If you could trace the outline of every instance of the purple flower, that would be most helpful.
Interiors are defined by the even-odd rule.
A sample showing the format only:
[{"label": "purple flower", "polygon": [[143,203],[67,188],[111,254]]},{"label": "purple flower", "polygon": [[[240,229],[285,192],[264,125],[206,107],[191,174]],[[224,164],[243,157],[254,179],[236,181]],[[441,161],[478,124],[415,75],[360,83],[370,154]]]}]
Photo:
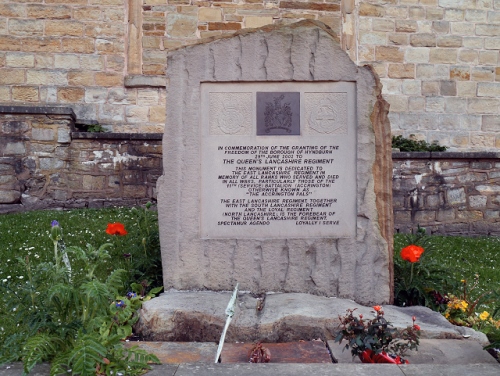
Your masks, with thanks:
[{"label": "purple flower", "polygon": [[53,220],[51,223],[51,227],[60,226],[59,222],[57,220]]},{"label": "purple flower", "polygon": [[137,297],[137,294],[134,292],[131,291],[126,294],[127,298],[131,299]]},{"label": "purple flower", "polygon": [[115,304],[117,308],[121,308],[125,307],[125,305],[124,301],[120,300],[121,301],[116,302],[116,304]]}]

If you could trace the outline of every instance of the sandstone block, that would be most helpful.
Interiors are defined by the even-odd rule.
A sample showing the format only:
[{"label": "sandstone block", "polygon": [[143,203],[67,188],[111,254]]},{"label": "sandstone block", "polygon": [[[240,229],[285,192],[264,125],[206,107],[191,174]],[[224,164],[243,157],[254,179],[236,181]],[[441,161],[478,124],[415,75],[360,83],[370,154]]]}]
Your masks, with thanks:
[{"label": "sandstone block", "polygon": [[435,221],[436,217],[436,212],[432,210],[419,210],[415,213],[415,217],[414,217],[416,222],[419,223],[423,224]]},{"label": "sandstone block", "polygon": [[33,128],[32,131],[32,139],[36,141],[53,141],[55,138],[55,134],[53,129],[45,128]]},{"label": "sandstone block", "polygon": [[500,81],[500,67],[496,67],[498,68],[495,68],[495,81]]},{"label": "sandstone block", "polygon": [[388,76],[391,78],[395,78],[408,79],[415,78],[415,64],[389,64],[388,69]]},{"label": "sandstone block", "polygon": [[71,103],[82,102],[84,98],[85,92],[84,88],[78,87],[63,87],[57,89],[57,95],[58,101],[65,103]]},{"label": "sandstone block", "polygon": [[439,82],[437,81],[422,81],[422,88],[421,86],[422,95],[427,96],[435,96],[439,95]]},{"label": "sandstone block", "polygon": [[118,106],[112,105],[100,104],[99,107],[99,114],[98,116],[100,120],[105,121],[110,121],[117,122],[124,121],[125,117],[124,116],[124,106]]},{"label": "sandstone block", "polygon": [[409,36],[408,34],[400,33],[390,33],[389,32],[388,37],[389,44],[398,45],[408,45]]},{"label": "sandstone block", "polygon": [[498,51],[479,51],[479,64],[488,65],[495,65],[495,67],[498,63],[499,58],[499,54]]},{"label": "sandstone block", "polygon": [[458,132],[454,131],[450,138],[450,142],[449,146],[451,147],[460,148],[468,148],[470,143],[469,140],[469,133],[467,132]]},{"label": "sandstone block", "polygon": [[445,34],[449,32],[450,28],[450,24],[448,21],[444,21],[440,20],[442,21],[433,21],[432,24],[432,28],[435,33],[440,34]]},{"label": "sandstone block", "polygon": [[166,111],[165,106],[152,106],[151,108],[150,106],[149,120],[150,122],[159,123],[164,123],[166,119]]},{"label": "sandstone block", "polygon": [[375,46],[375,56],[376,60],[383,61],[395,62],[399,63],[403,63],[404,59],[404,50],[398,47],[388,46]]},{"label": "sandstone block", "polygon": [[[425,19],[430,20],[442,20],[444,17],[444,10],[440,8],[435,8],[427,7],[425,10]],[[423,17],[422,17],[418,19],[423,19]]]},{"label": "sandstone block", "polygon": [[127,122],[132,123],[136,123],[147,122],[149,119],[149,108],[141,106],[126,106],[125,113],[126,118]]},{"label": "sandstone block", "polygon": [[462,40],[463,46],[464,48],[477,49],[483,49],[484,42],[484,38],[480,37],[474,37],[464,36]]},{"label": "sandstone block", "polygon": [[95,52],[95,47],[93,38],[62,38],[62,46],[61,50],[64,52],[73,53],[86,54],[90,54]]},{"label": "sandstone block", "polygon": [[435,64],[452,64],[457,62],[457,56],[458,50],[453,48],[438,48],[430,50],[429,62]]},{"label": "sandstone block", "polygon": [[477,35],[475,32],[475,26],[473,23],[465,22],[452,22],[451,25],[451,33],[460,35],[465,36],[470,36]]},{"label": "sandstone block", "polygon": [[25,82],[25,74],[24,70],[20,69],[15,69],[0,68],[0,84],[4,85],[17,84],[21,84]]},{"label": "sandstone block", "polygon": [[61,42],[60,38],[52,37],[29,37],[23,39],[22,48],[23,51],[40,53],[41,52],[61,52]]},{"label": "sandstone block", "polygon": [[475,27],[475,31],[476,35],[482,36],[486,36],[497,37],[500,35],[500,24],[476,24]]},{"label": "sandstone block", "polygon": [[80,55],[81,66],[85,67],[86,70],[90,70],[94,71],[103,70],[104,65],[104,61],[102,56],[88,55]]},{"label": "sandstone block", "polygon": [[403,80],[402,87],[402,93],[408,95],[420,95],[421,93],[421,81],[412,79],[413,80]]},{"label": "sandstone block", "polygon": [[366,3],[361,3],[359,6],[359,16],[370,17],[384,17],[385,13],[385,9],[382,5],[378,5]]},{"label": "sandstone block", "polygon": [[63,85],[67,84],[67,73],[62,71],[54,70],[28,70],[26,73],[26,83],[31,84],[59,85]]},{"label": "sandstone block", "polygon": [[406,49],[405,54],[405,61],[408,63],[429,63],[430,49],[426,47],[413,47],[415,48],[410,48]]},{"label": "sandstone block", "polygon": [[461,97],[475,97],[476,95],[476,90],[477,84],[476,82],[462,81],[457,81],[457,95]]},{"label": "sandstone block", "polygon": [[396,32],[415,33],[418,29],[417,22],[413,20],[397,20],[396,23]]},{"label": "sandstone block", "polygon": [[500,82],[479,82],[477,86],[477,96],[480,97],[500,97]]},{"label": "sandstone block", "polygon": [[279,7],[283,9],[300,9],[317,11],[336,12],[340,11],[340,5],[333,3],[316,3],[312,2],[290,1],[280,1]]},{"label": "sandstone block", "polygon": [[44,31],[44,23],[42,20],[26,19],[16,19],[14,18],[9,20],[8,29],[10,34],[16,36],[16,35],[21,36],[25,36],[42,35]]},{"label": "sandstone block", "polygon": [[421,20],[426,18],[426,12],[425,8],[421,7],[414,6],[409,8],[409,18],[413,20]]},{"label": "sandstone block", "polygon": [[444,36],[438,36],[437,39],[437,46],[440,47],[462,47],[462,37],[460,36],[456,36],[446,35]]},{"label": "sandstone block", "polygon": [[476,8],[475,7],[475,0],[438,0],[438,3],[440,7],[447,8],[468,9]]},{"label": "sandstone block", "polygon": [[80,60],[78,55],[72,54],[55,54],[54,57],[54,67],[57,69],[79,69],[80,67]]},{"label": "sandstone block", "polygon": [[18,38],[6,35],[0,35],[0,50],[3,51],[19,51],[21,50],[21,46]]},{"label": "sandstone block", "polygon": [[27,68],[34,67],[35,63],[35,55],[31,53],[25,53],[7,52],[5,59],[5,64],[7,67],[20,68]]},{"label": "sandstone block", "polygon": [[480,98],[468,98],[468,112],[472,114],[498,114],[500,111],[500,99]]},{"label": "sandstone block", "polygon": [[10,97],[10,88],[6,86],[0,86],[0,101],[8,102],[11,98]]},{"label": "sandstone block", "polygon": [[464,19],[464,13],[465,13],[463,9],[445,9],[444,15],[444,19],[448,21],[463,21]]},{"label": "sandstone block", "polygon": [[477,64],[478,60],[478,55],[477,51],[473,50],[460,50],[459,52],[458,61],[468,63]]},{"label": "sandstone block", "polygon": [[45,157],[39,159],[40,165],[40,169],[43,170],[53,170],[60,169],[65,167],[65,163],[61,160],[56,158],[45,158]]},{"label": "sandstone block", "polygon": [[240,30],[242,26],[241,27],[241,23],[235,22],[209,22],[208,25],[208,30],[211,31],[217,31],[215,30],[224,31],[231,31]]},{"label": "sandstone block", "polygon": [[395,21],[393,20],[381,18],[376,18],[372,19],[372,27],[373,31],[380,31],[393,32],[395,29]]},{"label": "sandstone block", "polygon": [[88,103],[104,103],[106,102],[107,94],[107,89],[103,88],[99,88],[87,87],[85,90],[85,102]]},{"label": "sandstone block", "polygon": [[85,190],[101,190],[105,188],[105,176],[98,176],[84,175],[82,181],[82,188]]},{"label": "sandstone block", "polygon": [[386,16],[390,18],[400,19],[403,20],[408,18],[408,8],[405,6],[401,6],[397,7],[387,7],[386,10]]},{"label": "sandstone block", "polygon": [[197,24],[198,20],[196,16],[192,15],[188,15],[172,13],[167,14],[167,33],[170,37],[175,38],[193,38],[196,36]]},{"label": "sandstone block", "polygon": [[496,115],[483,115],[482,117],[482,121],[481,130],[487,132],[500,132],[500,116]]},{"label": "sandstone block", "polygon": [[247,16],[245,17],[245,21],[244,23],[246,28],[256,28],[264,26],[273,23],[273,18],[271,17]]},{"label": "sandstone block", "polygon": [[73,13],[73,18],[74,20],[83,21],[98,21],[103,19],[103,14],[106,10],[106,8],[102,8],[95,6],[94,7],[90,6],[86,6],[84,7],[74,8]]},{"label": "sandstone block", "polygon": [[15,86],[13,87],[12,88],[12,100],[16,101],[27,102],[37,102],[39,99],[39,88],[36,86]]},{"label": "sandstone block", "polygon": [[441,81],[440,84],[440,95],[445,96],[456,96],[457,92],[456,85],[456,81],[450,80],[446,81]]},{"label": "sandstone block", "polygon": [[97,72],[95,75],[95,82],[99,84],[101,86],[107,87],[118,86],[123,86],[123,76],[120,74],[101,72]]},{"label": "sandstone block", "polygon": [[435,112],[440,113],[444,112],[445,106],[445,102],[444,98],[440,97],[434,97],[426,97],[426,111],[429,112]]},{"label": "sandstone block", "polygon": [[456,97],[449,97],[445,98],[445,110],[447,113],[458,114],[466,113],[467,104],[467,100],[466,98]]},{"label": "sandstone block", "polygon": [[468,66],[453,66],[451,67],[450,68],[450,79],[453,79],[459,81],[466,81],[470,80],[470,67]]},{"label": "sandstone block", "polygon": [[383,32],[374,32],[368,31],[366,32],[361,32],[359,33],[360,41],[362,44],[369,45],[385,45],[386,43],[386,34]]},{"label": "sandstone block", "polygon": [[223,20],[222,17],[222,10],[219,8],[200,8],[198,12],[198,20],[201,22],[219,22]]},{"label": "sandstone block", "polygon": [[21,194],[22,193],[18,190],[0,190],[0,204],[14,204],[20,202]]},{"label": "sandstone block", "polygon": [[486,22],[487,20],[488,13],[486,10],[478,9],[466,9],[465,12],[465,20],[471,22]]},{"label": "sandstone block", "polygon": [[84,24],[78,21],[64,20],[50,20],[45,22],[45,34],[53,36],[83,36],[84,28]]},{"label": "sandstone block", "polygon": [[27,4],[27,18],[48,19],[67,19],[71,18],[71,8],[65,5],[55,6],[50,6],[39,4]]},{"label": "sandstone block", "polygon": [[487,67],[475,66],[477,67],[472,67],[471,76],[471,80],[478,81],[494,81],[495,75],[495,68],[493,67]]},{"label": "sandstone block", "polygon": [[94,75],[92,72],[84,71],[71,71],[69,72],[68,73],[68,84],[74,86],[90,86],[94,85]]},{"label": "sandstone block", "polygon": [[417,34],[419,33],[410,35],[410,44],[415,47],[435,47],[436,45],[436,36],[433,34]]}]

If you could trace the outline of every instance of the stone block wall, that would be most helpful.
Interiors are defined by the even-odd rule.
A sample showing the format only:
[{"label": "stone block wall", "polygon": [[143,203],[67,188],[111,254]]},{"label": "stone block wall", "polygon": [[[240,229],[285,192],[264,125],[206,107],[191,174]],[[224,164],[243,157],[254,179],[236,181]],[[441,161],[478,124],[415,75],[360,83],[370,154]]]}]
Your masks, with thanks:
[{"label": "stone block wall", "polygon": [[454,150],[494,150],[500,146],[500,0],[240,0],[44,0],[12,0],[0,3],[0,104],[62,105],[71,106],[79,120],[97,121],[113,132],[144,133],[163,132],[166,116],[166,55],[169,50],[198,42],[202,38],[235,33],[242,29],[258,27],[268,24],[289,23],[304,19],[313,19],[323,22],[339,35],[342,47],[357,65],[371,64],[381,78],[384,98],[391,104],[390,117],[393,134],[412,135],[430,142],[436,140]]},{"label": "stone block wall", "polygon": [[390,119],[393,133],[408,136],[412,134],[429,142],[436,140],[442,145],[461,150],[493,150],[500,146],[500,72],[499,66],[500,36],[500,0],[371,0],[358,3],[357,55],[351,53],[351,57],[360,64],[371,63],[381,78],[384,97],[391,105]]},{"label": "stone block wall", "polygon": [[418,225],[426,228],[428,233],[474,235],[500,235],[500,153],[491,152],[461,153],[442,152],[440,153],[393,153],[393,206],[396,231],[405,233],[415,231]]},{"label": "stone block wall", "polygon": [[107,134],[74,132],[75,115],[71,109],[56,107],[0,107],[0,213],[50,208],[96,207],[116,205],[138,205],[156,198],[156,180],[162,172],[162,134]]}]

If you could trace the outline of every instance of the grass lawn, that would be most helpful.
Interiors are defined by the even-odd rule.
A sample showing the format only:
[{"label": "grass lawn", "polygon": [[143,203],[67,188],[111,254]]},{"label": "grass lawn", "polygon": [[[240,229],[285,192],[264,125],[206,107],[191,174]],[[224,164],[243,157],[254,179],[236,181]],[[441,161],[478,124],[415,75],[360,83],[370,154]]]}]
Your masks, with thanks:
[{"label": "grass lawn", "polygon": [[[462,280],[466,280],[471,283],[474,279],[475,275],[479,275],[479,284],[472,294],[476,296],[483,292],[491,290],[500,290],[500,238],[494,237],[471,237],[449,236],[436,236],[434,235],[429,237],[429,251],[432,252],[432,258],[434,262],[447,272],[449,280],[458,284]],[[396,258],[399,252],[407,243],[404,235],[396,233],[394,242],[395,256]]]}]

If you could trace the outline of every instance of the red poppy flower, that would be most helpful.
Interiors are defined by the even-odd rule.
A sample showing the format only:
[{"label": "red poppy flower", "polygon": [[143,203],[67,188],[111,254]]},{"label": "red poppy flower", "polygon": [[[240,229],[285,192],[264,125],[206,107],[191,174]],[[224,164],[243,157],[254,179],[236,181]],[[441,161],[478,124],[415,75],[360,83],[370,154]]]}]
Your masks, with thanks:
[{"label": "red poppy flower", "polygon": [[378,306],[373,306],[373,309],[377,312],[379,312],[382,308],[383,307],[376,305]]},{"label": "red poppy flower", "polygon": [[401,255],[402,259],[408,261],[412,263],[417,262],[425,250],[421,247],[416,245],[410,245],[406,247],[404,247],[401,251]]},{"label": "red poppy flower", "polygon": [[110,235],[118,235],[122,236],[127,234],[128,233],[125,229],[124,225],[121,223],[115,222],[117,223],[108,223],[106,230],[106,233]]},{"label": "red poppy flower", "polygon": [[418,331],[421,330],[420,326],[415,324],[414,323],[413,328]]}]

